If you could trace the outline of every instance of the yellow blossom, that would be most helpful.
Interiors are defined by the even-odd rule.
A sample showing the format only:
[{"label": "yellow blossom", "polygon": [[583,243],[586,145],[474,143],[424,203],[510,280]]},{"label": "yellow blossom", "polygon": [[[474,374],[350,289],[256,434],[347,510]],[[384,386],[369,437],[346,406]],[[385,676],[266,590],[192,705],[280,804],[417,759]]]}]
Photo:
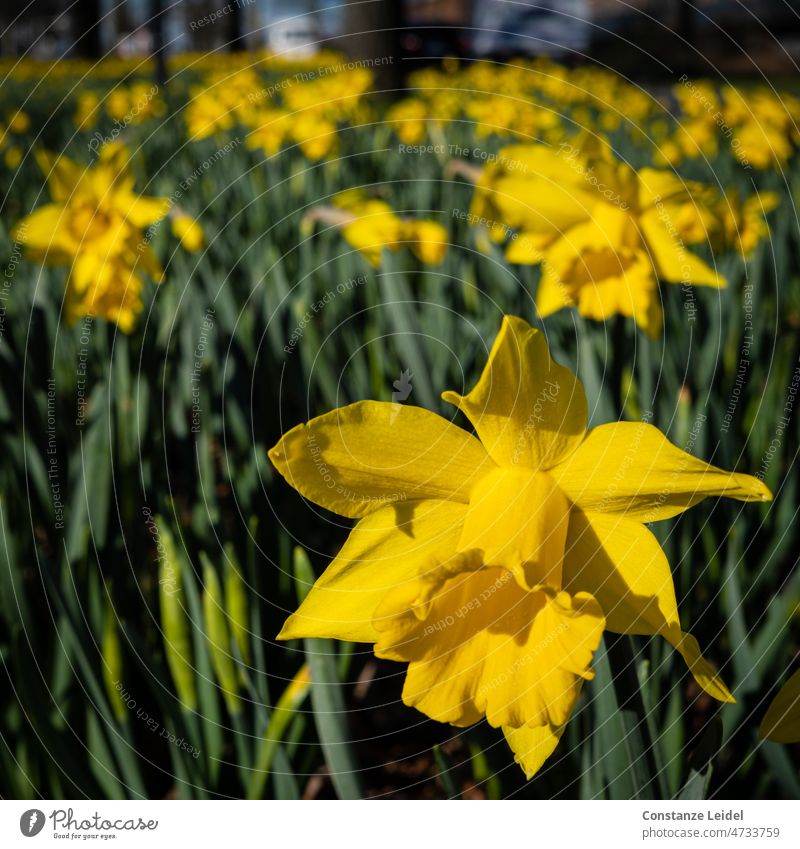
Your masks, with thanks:
[{"label": "yellow blossom", "polygon": [[395,104],[386,111],[386,122],[391,124],[401,142],[408,145],[420,144],[427,137],[427,128],[428,108],[424,102],[417,98],[407,98]]},{"label": "yellow blossom", "polygon": [[591,661],[604,629],[619,633],[663,636],[680,652],[701,688],[721,702],[734,699],[702,654],[695,639],[681,629],[671,569],[648,523],[675,516],[707,497],[723,495],[745,501],[768,501],[772,496],[759,479],[718,469],[676,448],[651,424],[617,422],[587,429],[587,397],[575,375],[552,360],[543,334],[518,318],[506,316],[480,380],[467,396],[447,391],[442,398],[460,409],[475,428],[475,436],[425,409],[369,400],[344,407],[293,428],[268,454],[286,481],[312,502],[357,521],[344,546],[283,629],[278,638],[319,637],[374,643],[376,655],[408,664],[402,700],[435,719],[465,727],[483,718],[503,731],[525,773],[530,778],[553,751],[574,708],[584,681],[592,678]]},{"label": "yellow blossom", "polygon": [[371,265],[378,267],[383,249],[396,252],[405,242],[422,262],[433,265],[440,263],[447,251],[447,231],[440,223],[430,220],[402,219],[386,201],[367,196],[360,190],[355,189],[340,193],[333,198],[334,208],[318,208],[311,217],[332,224],[340,229],[344,238],[366,258]]},{"label": "yellow blossom", "polygon": [[555,149],[540,145],[517,145],[504,148],[479,177],[471,210],[473,217],[484,219],[517,231],[509,243],[506,254],[508,261],[521,264],[541,264],[542,274],[535,302],[542,317],[574,304],[584,316],[602,321],[616,313],[632,317],[651,337],[661,330],[662,318],[657,281],[721,287],[726,281],[685,246],[700,241],[712,216],[693,195],[697,188],[670,173],[649,168],[638,171],[612,158],[604,148],[589,153],[565,142]]},{"label": "yellow blossom", "polygon": [[134,190],[134,178],[129,166],[127,150],[120,144],[109,144],[102,147],[98,164],[85,168],[65,156],[55,157],[41,151],[37,158],[46,175],[52,202],[31,213],[17,227],[15,237],[25,246],[30,257],[52,265],[70,265],[66,299],[68,320],[73,321],[81,315],[98,315],[115,322],[125,331],[131,330],[141,305],[142,277],[146,274],[160,281],[162,272],[142,229],[156,223],[167,213],[169,199],[137,195]]},{"label": "yellow blossom", "polygon": [[77,94],[76,105],[76,111],[73,120],[75,126],[79,129],[92,129],[96,125],[99,115],[100,98],[97,94],[91,91],[84,91]]},{"label": "yellow blossom", "polygon": [[187,250],[191,252],[196,252],[202,250],[205,245],[205,237],[203,229],[198,220],[186,214],[180,213],[172,216],[171,221],[171,228],[173,235],[180,239],[181,245]]},{"label": "yellow blossom", "polygon": [[405,223],[404,237],[410,244],[412,252],[424,263],[430,265],[436,265],[442,262],[447,251],[448,241],[447,230],[438,222],[427,220],[412,220]]},{"label": "yellow blossom", "polygon": [[290,132],[291,116],[282,110],[272,109],[261,111],[253,121],[253,128],[245,140],[245,145],[252,150],[262,150],[267,156],[273,156],[279,152]]},{"label": "yellow blossom", "polygon": [[770,236],[770,229],[766,219],[767,214],[780,206],[780,196],[774,192],[757,192],[742,202],[736,189],[731,189],[722,194],[715,207],[720,221],[721,235],[719,242],[722,247],[735,249],[745,259],[750,257],[760,242]]},{"label": "yellow blossom", "polygon": [[192,97],[185,109],[185,118],[189,135],[192,141],[198,141],[228,130],[234,126],[235,120],[235,115],[230,106],[217,96],[214,92],[201,89],[195,89]]},{"label": "yellow blossom", "polygon": [[336,126],[332,123],[311,112],[307,112],[293,117],[290,123],[291,133],[304,155],[313,161],[317,161],[333,154],[337,147],[337,135]]}]

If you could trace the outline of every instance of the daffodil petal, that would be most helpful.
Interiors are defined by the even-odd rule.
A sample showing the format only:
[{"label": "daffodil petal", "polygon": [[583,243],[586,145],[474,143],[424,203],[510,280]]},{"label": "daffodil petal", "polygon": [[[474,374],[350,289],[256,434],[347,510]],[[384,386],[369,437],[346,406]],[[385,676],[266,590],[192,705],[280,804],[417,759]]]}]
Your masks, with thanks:
[{"label": "daffodil petal", "polygon": [[136,228],[145,228],[155,223],[164,217],[170,209],[170,198],[139,196],[120,191],[115,198],[115,206],[125,216],[128,223]]},{"label": "daffodil petal", "polygon": [[65,156],[57,156],[47,151],[40,150],[35,153],[38,165],[46,177],[51,198],[58,202],[67,201],[76,189],[86,169],[74,161]]},{"label": "daffodil petal", "polygon": [[564,587],[569,592],[587,592],[596,598],[606,616],[606,630],[618,633],[663,636],[679,651],[696,681],[709,695],[723,702],[733,702],[733,697],[711,665],[703,658],[695,639],[681,630],[673,579],[667,559],[657,539],[643,524],[625,517],[599,513],[587,514],[576,508],[571,511],[564,563]]},{"label": "daffodil petal", "polygon": [[691,634],[685,633],[678,634],[674,628],[666,637],[682,656],[695,680],[707,694],[724,703],[735,703],[735,699],[717,672],[703,656],[696,640]]},{"label": "daffodil petal", "polygon": [[780,743],[791,743],[800,742],[800,670],[797,670],[786,682],[768,708],[760,727],[760,735],[769,740]]},{"label": "daffodil petal", "polygon": [[690,199],[689,190],[696,184],[688,183],[672,171],[646,167],[638,170],[639,186],[639,203],[642,208],[650,207],[658,203],[673,200]]},{"label": "daffodil petal", "polygon": [[534,178],[511,176],[497,179],[492,186],[491,201],[499,211],[503,222],[514,228],[557,235],[584,220],[590,215],[597,198],[593,193],[575,185],[564,185],[562,173],[561,179]]},{"label": "daffodil petal", "polygon": [[343,516],[360,518],[389,503],[425,499],[446,499],[467,502],[474,482],[492,468],[491,460],[477,439],[447,420],[422,408],[385,402],[363,401],[336,410],[293,428],[269,452],[270,459],[289,484],[311,501]]},{"label": "daffodil petal", "polygon": [[515,761],[523,770],[528,780],[532,778],[554,751],[560,740],[566,725],[555,728],[549,725],[543,725],[534,727],[524,726],[519,728],[503,727],[505,738],[514,755]]},{"label": "daffodil petal", "polygon": [[618,633],[653,635],[664,634],[673,626],[680,626],[672,573],[666,556],[654,535],[641,523],[622,516],[602,514],[587,514],[574,507],[571,512],[563,566],[564,587],[569,592],[589,592],[596,598],[605,613],[607,629]]},{"label": "daffodil petal", "polygon": [[443,399],[458,406],[470,420],[493,460],[499,465],[547,469],[570,455],[584,438],[587,419],[587,401],[582,385],[572,372],[551,360],[545,336],[518,317],[506,316],[478,383],[468,395],[462,396],[454,392],[444,392]]},{"label": "daffodil petal", "polygon": [[397,592],[409,587],[414,594],[420,576],[431,563],[444,561],[455,549],[467,507],[463,504],[443,501],[423,501],[384,506],[359,521],[338,554],[314,585],[297,611],[288,618],[278,638],[283,640],[304,637],[322,637],[359,642],[374,642],[379,638],[373,621],[378,605],[390,591]]},{"label": "daffodil petal", "polygon": [[559,274],[555,272],[553,266],[548,263],[544,268],[538,284],[536,295],[536,306],[538,314],[544,318],[566,307],[574,306],[575,302],[571,293],[561,279]]},{"label": "daffodil petal", "polygon": [[643,234],[646,240],[648,249],[661,279],[673,283],[681,283],[697,285],[706,285],[719,288],[727,286],[727,281],[704,261],[689,251],[679,238],[675,227],[670,225],[668,214],[664,208],[647,210],[639,218]]},{"label": "daffodil petal", "polygon": [[624,513],[629,517],[647,523],[675,516],[709,496],[726,496],[742,501],[770,501],[772,496],[768,488],[758,479],[749,475],[723,471],[675,447],[655,426],[642,423],[617,422],[599,426],[589,431],[584,441],[568,459],[550,471],[570,500],[587,512]]},{"label": "daffodil petal", "polygon": [[533,265],[540,263],[544,255],[544,250],[553,240],[553,236],[548,233],[523,232],[513,235],[506,249],[505,255],[507,262],[524,265],[528,264]]},{"label": "daffodil petal", "polygon": [[375,652],[378,657],[409,662],[403,693],[403,701],[434,719],[460,726],[470,725],[484,716],[494,727],[550,724],[558,726],[568,721],[583,680],[593,678],[590,662],[603,634],[604,618],[599,605],[590,595],[522,590],[506,570],[474,567],[472,571],[454,575],[449,572],[436,593],[428,598],[422,616],[418,609],[407,607],[407,597],[401,596],[396,616],[391,620],[392,596],[388,596],[380,610],[385,614]]},{"label": "daffodil petal", "polygon": [[71,246],[62,237],[64,219],[65,221],[64,207],[58,204],[48,204],[41,207],[22,220],[15,229],[13,238],[33,250],[48,251],[55,249],[68,250]]}]

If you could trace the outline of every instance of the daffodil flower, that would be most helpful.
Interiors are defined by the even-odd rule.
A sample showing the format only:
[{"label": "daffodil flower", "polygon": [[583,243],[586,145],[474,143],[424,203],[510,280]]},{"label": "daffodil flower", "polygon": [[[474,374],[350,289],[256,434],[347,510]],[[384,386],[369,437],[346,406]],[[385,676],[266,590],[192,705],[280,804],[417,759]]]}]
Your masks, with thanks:
[{"label": "daffodil flower", "polygon": [[726,248],[733,248],[741,256],[746,259],[750,258],[760,242],[770,237],[770,228],[765,217],[780,205],[780,196],[774,192],[757,192],[744,200],[740,198],[735,188],[722,193],[716,206],[721,232],[719,242]]},{"label": "daffodil flower", "polygon": [[305,217],[306,225],[319,221],[338,228],[348,243],[358,250],[373,267],[379,267],[383,249],[395,252],[404,244],[408,244],[412,252],[425,264],[434,265],[442,262],[447,250],[447,230],[437,222],[425,219],[401,218],[386,201],[366,196],[359,190],[348,190],[333,197],[334,207],[318,206]]},{"label": "daffodil flower", "polygon": [[613,158],[607,150],[586,152],[566,142],[555,149],[540,144],[512,146],[502,149],[479,177],[471,210],[472,218],[493,222],[495,233],[515,231],[507,246],[506,259],[516,264],[541,264],[542,274],[536,297],[537,309],[543,318],[565,307],[576,306],[582,315],[601,321],[619,313],[632,318],[652,337],[660,331],[663,319],[657,283],[659,279],[668,282],[723,287],[727,281],[685,246],[703,240],[712,215],[695,196],[695,184],[686,184],[673,174],[648,168],[637,171]]},{"label": "daffodil flower", "polygon": [[464,413],[476,431],[474,435],[426,409],[366,400],[326,414],[288,431],[268,455],[289,484],[314,503],[357,522],[343,547],[282,630],[278,638],[321,637],[372,643],[377,656],[408,663],[402,700],[438,721],[465,727],[483,718],[502,730],[528,778],[553,751],[572,712],[584,681],[592,678],[591,660],[604,632],[663,636],[680,652],[701,688],[720,702],[734,699],[702,654],[695,639],[681,629],[670,565],[647,523],[673,517],[707,497],[723,495],[745,501],[769,501],[770,493],[756,477],[722,471],[678,449],[650,424],[615,422],[587,430],[587,399],[575,374],[551,360],[544,335],[519,318],[506,316],[478,384],[466,396],[447,391],[442,397]]},{"label": "daffodil flower", "polygon": [[134,190],[134,178],[129,166],[127,150],[119,143],[104,145],[96,166],[85,168],[67,157],[40,153],[37,158],[46,175],[52,200],[23,219],[15,229],[15,238],[25,246],[29,257],[53,265],[71,265],[66,298],[67,320],[73,322],[82,315],[98,315],[115,322],[127,333],[131,330],[142,305],[140,295],[145,272],[160,282],[163,272],[142,231],[165,216],[169,207],[169,199],[137,195]]},{"label": "daffodil flower", "polygon": [[199,221],[191,216],[181,211],[177,211],[173,210],[171,217],[171,228],[173,235],[177,237],[180,241],[182,246],[188,251],[195,252],[202,250],[205,245],[205,236],[203,228]]},{"label": "daffodil flower", "polygon": [[402,143],[409,145],[418,144],[427,137],[427,124],[430,114],[427,104],[418,98],[408,98],[398,102],[387,110],[385,120],[392,128]]}]

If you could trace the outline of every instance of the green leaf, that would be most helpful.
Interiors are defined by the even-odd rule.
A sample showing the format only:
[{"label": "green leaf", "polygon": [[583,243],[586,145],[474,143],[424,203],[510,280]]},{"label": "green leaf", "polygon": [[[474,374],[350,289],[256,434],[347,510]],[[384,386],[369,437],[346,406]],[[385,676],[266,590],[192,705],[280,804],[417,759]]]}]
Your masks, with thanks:
[{"label": "green leaf", "polygon": [[[333,785],[340,799],[359,799],[363,797],[358,768],[351,747],[345,702],[337,671],[337,656],[331,640],[310,638],[303,640],[311,676],[311,697],[315,724]],[[313,573],[306,554],[299,546],[295,551],[294,561],[297,586],[301,588],[298,592],[300,602],[313,584]]]}]

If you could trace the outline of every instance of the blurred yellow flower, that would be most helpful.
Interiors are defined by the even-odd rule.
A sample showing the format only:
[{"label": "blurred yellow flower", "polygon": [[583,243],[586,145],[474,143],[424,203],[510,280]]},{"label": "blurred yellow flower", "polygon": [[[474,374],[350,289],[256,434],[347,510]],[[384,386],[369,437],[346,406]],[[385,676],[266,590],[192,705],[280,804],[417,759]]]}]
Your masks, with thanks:
[{"label": "blurred yellow flower", "polygon": [[85,168],[65,156],[55,157],[41,151],[37,157],[47,179],[52,202],[31,213],[16,227],[15,236],[26,247],[29,257],[53,265],[71,265],[66,297],[68,321],[73,321],[82,315],[98,315],[115,322],[127,333],[131,330],[141,306],[140,292],[144,273],[159,281],[163,273],[141,230],[165,217],[169,206],[169,199],[136,195],[134,188],[134,179],[129,167],[128,152],[120,143],[103,146],[97,165]]},{"label": "blurred yellow flower", "polygon": [[604,146],[588,153],[566,142],[554,149],[539,144],[504,147],[479,177],[471,209],[473,218],[492,222],[495,235],[500,241],[513,232],[505,254],[510,263],[541,264],[542,273],[536,298],[537,309],[543,317],[573,304],[587,317],[603,321],[616,313],[631,317],[652,337],[661,330],[662,316],[657,281],[724,287],[725,280],[685,246],[701,241],[713,216],[694,195],[695,184],[686,184],[673,174],[648,168],[637,171],[615,159]]},{"label": "blurred yellow flower", "polygon": [[436,265],[442,262],[446,254],[448,245],[448,236],[446,228],[437,222],[429,220],[412,220],[405,223],[403,236],[405,241],[410,242],[411,251],[424,263],[430,265]]},{"label": "blurred yellow flower", "polygon": [[268,156],[273,156],[279,152],[290,132],[290,124],[291,120],[289,114],[281,110],[272,109],[260,111],[257,118],[253,118],[253,128],[245,140],[245,146],[252,150],[261,150]]},{"label": "blurred yellow flower", "polygon": [[205,245],[205,237],[203,229],[198,220],[184,213],[178,213],[171,216],[171,228],[173,235],[180,240],[182,247],[191,252],[196,252],[202,250]]},{"label": "blurred yellow flower", "polygon": [[770,491],[756,478],[717,469],[675,447],[652,425],[619,421],[587,430],[587,399],[575,375],[552,360],[543,334],[518,318],[506,316],[478,383],[466,397],[446,391],[444,400],[457,406],[475,427],[476,437],[425,409],[385,402],[359,401],[289,430],[268,455],[277,469],[305,498],[338,514],[358,520],[343,548],[281,631],[279,638],[320,637],[374,643],[377,656],[408,663],[402,700],[435,719],[462,727],[485,719],[502,730],[528,778],[553,751],[575,706],[583,681],[592,678],[591,659],[604,631],[663,636],[680,652],[701,688],[721,702],[734,699],[701,653],[695,639],[681,630],[671,570],[663,551],[646,524],[677,515],[707,497],[724,495],[744,501],[769,501]]},{"label": "blurred yellow flower", "polygon": [[100,102],[100,98],[95,92],[89,91],[84,91],[77,94],[76,105],[76,109],[73,121],[77,129],[93,129],[97,122]]},{"label": "blurred yellow flower", "polygon": [[770,229],[765,217],[780,205],[780,196],[774,192],[758,192],[742,201],[736,189],[730,189],[722,194],[715,207],[721,226],[720,248],[731,248],[744,258],[749,258],[762,240],[769,238]]},{"label": "blurred yellow flower", "polygon": [[425,102],[417,98],[407,98],[391,106],[387,111],[385,121],[389,123],[402,143],[409,145],[418,144],[427,137],[427,120],[429,113]]},{"label": "blurred yellow flower", "polygon": [[341,228],[343,237],[366,258],[370,264],[376,267],[380,264],[381,254],[384,248],[393,251],[397,250],[403,235],[402,221],[394,212],[389,204],[382,200],[365,198],[353,202],[352,197],[343,195],[334,198],[334,204],[349,214],[349,218],[345,220]]},{"label": "blurred yellow flower", "polygon": [[800,669],[788,679],[769,706],[760,726],[760,734],[763,738],[780,743],[793,743],[800,742]]},{"label": "blurred yellow flower", "polygon": [[235,115],[230,106],[216,96],[214,92],[201,89],[193,89],[193,95],[185,108],[185,118],[190,140],[199,141],[230,129],[235,125]]},{"label": "blurred yellow flower", "polygon": [[793,151],[793,146],[786,132],[785,128],[751,120],[737,129],[732,148],[735,156],[743,165],[751,165],[762,170],[772,167],[785,166]]},{"label": "blurred yellow flower", "polygon": [[307,216],[308,221],[321,221],[338,228],[348,243],[361,253],[372,266],[379,267],[383,250],[396,251],[404,244],[408,244],[413,254],[424,263],[434,265],[440,263],[446,254],[448,242],[447,230],[437,222],[424,219],[401,218],[386,201],[370,197],[357,188],[336,194],[333,199],[334,207],[318,207]]},{"label": "blurred yellow flower", "polygon": [[333,154],[337,148],[337,135],[336,126],[313,112],[307,112],[293,117],[290,123],[292,137],[297,143],[304,155],[313,161],[317,161]]}]

